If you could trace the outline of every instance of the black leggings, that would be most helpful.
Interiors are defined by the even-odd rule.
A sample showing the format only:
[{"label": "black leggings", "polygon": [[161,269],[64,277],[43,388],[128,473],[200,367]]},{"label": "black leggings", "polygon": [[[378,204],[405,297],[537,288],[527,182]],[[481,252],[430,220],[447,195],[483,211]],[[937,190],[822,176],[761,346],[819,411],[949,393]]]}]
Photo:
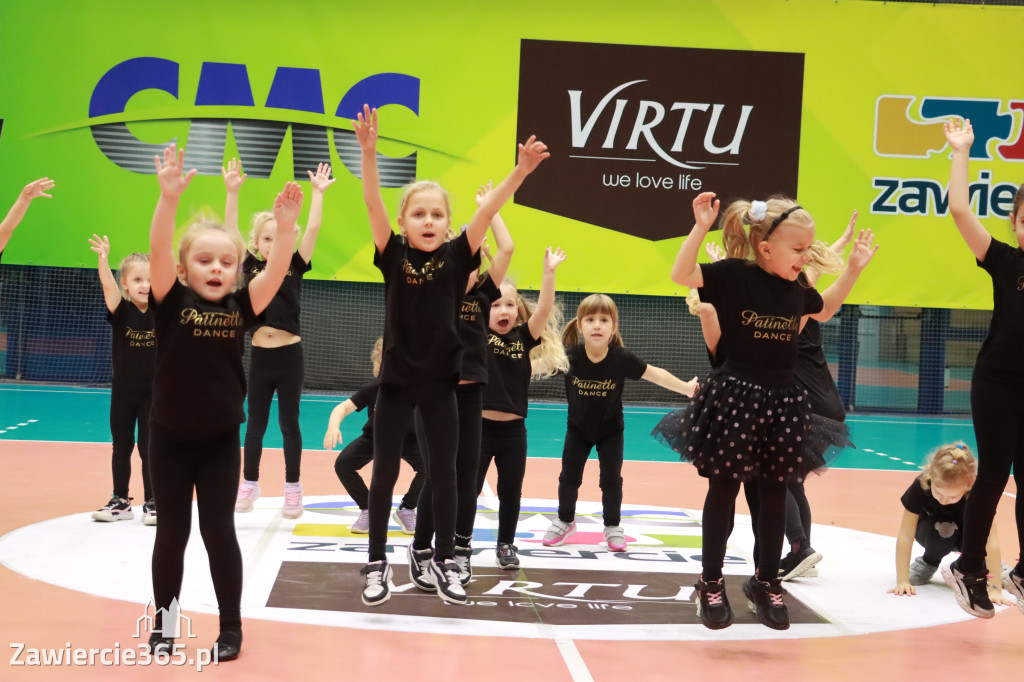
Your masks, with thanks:
[{"label": "black leggings", "polygon": [[180,599],[185,551],[191,528],[193,488],[197,502],[200,532],[209,558],[210,570],[219,608],[221,631],[241,630],[240,605],[242,586],[242,560],[234,524],[234,506],[238,488],[240,443],[236,427],[220,437],[197,441],[181,441],[171,432],[152,423],[150,447],[152,478],[159,518],[152,557],[152,575],[155,609],[168,608],[173,599]]},{"label": "black leggings", "polygon": [[120,498],[128,498],[131,469],[131,457],[136,444],[136,423],[138,426],[138,448],[142,466],[142,473],[145,501],[153,498],[149,466],[149,417],[152,395],[151,385],[133,386],[115,381],[112,385],[109,422],[112,439],[112,462],[113,494]]},{"label": "black leggings", "polygon": [[[373,438],[362,433],[340,452],[334,465],[336,474],[347,493],[362,511],[367,509],[369,491],[358,471],[373,460]],[[414,469],[415,475],[401,503],[401,507],[415,510],[425,479],[422,459],[416,435],[410,432],[406,436],[402,446],[401,457]]]},{"label": "black leggings", "polygon": [[482,491],[487,471],[492,458],[496,467],[498,479],[496,492],[499,502],[497,542],[513,544],[516,533],[521,504],[522,486],[524,480],[527,460],[527,433],[524,419],[501,421],[482,419],[481,457],[477,475],[477,496]]},{"label": "black leggings", "polygon": [[[1019,546],[1024,548],[1024,497],[1019,493],[1024,487],[1024,378],[1012,375],[999,375],[989,371],[976,369],[972,378],[971,391],[971,405],[975,434],[978,446],[978,477],[966,501],[963,535],[963,547],[960,567],[963,572],[977,572],[985,569],[985,548],[999,501],[1007,483],[1012,467],[1018,492],[1015,507],[1015,514]],[[1024,562],[1018,561],[1017,568],[1024,569]]]},{"label": "black leggings", "polygon": [[[758,479],[744,485],[755,538],[754,554],[755,566],[759,576],[768,576],[767,580],[777,577],[786,523],[786,483]],[[702,521],[703,538],[702,565],[702,576],[705,581],[721,579],[728,539],[733,529],[735,517],[735,502],[740,486],[739,480],[709,479],[709,489],[704,505]]]},{"label": "black leggings", "polygon": [[302,439],[299,423],[299,408],[304,378],[304,364],[302,344],[301,342],[276,348],[264,348],[253,346],[248,381],[248,419],[244,444],[244,479],[250,481],[258,481],[264,434],[268,426],[271,404],[276,389],[278,397],[278,419],[283,438],[286,482],[295,483],[299,481],[302,449]]},{"label": "black leggings", "polygon": [[809,547],[812,521],[809,503],[807,499],[803,481],[792,479],[788,483],[786,507],[786,537],[791,545],[800,545],[804,547]]},{"label": "black leggings", "polygon": [[[455,544],[464,547],[470,547],[477,507],[477,472],[480,461],[481,441],[482,385],[478,383],[458,384],[455,392],[458,415],[458,445],[455,463],[456,491]],[[416,531],[413,543],[414,549],[428,549],[434,536],[433,493],[430,478],[423,487],[417,509]]]},{"label": "black leggings", "polygon": [[570,523],[575,519],[576,504],[586,462],[592,449],[596,446],[599,460],[599,483],[602,493],[603,518],[605,527],[620,525],[623,482],[621,474],[623,459],[624,438],[622,429],[592,440],[570,425],[567,429],[563,449],[561,470],[558,489],[558,518],[565,523]]},{"label": "black leggings", "polygon": [[936,522],[935,518],[921,515],[918,520],[915,536],[915,540],[924,547],[923,559],[932,566],[938,566],[943,558],[952,552],[959,551],[962,545],[962,531],[954,522]]},{"label": "black leggings", "polygon": [[369,562],[386,560],[387,528],[392,506],[392,496],[400,465],[402,445],[414,408],[420,407],[426,444],[425,451],[421,451],[427,470],[427,485],[433,484],[434,490],[432,509],[436,533],[435,556],[442,561],[454,558],[456,490],[455,458],[458,446],[458,416],[454,383],[436,381],[425,384],[407,387],[381,383],[377,398],[374,423],[374,462],[369,493]]}]

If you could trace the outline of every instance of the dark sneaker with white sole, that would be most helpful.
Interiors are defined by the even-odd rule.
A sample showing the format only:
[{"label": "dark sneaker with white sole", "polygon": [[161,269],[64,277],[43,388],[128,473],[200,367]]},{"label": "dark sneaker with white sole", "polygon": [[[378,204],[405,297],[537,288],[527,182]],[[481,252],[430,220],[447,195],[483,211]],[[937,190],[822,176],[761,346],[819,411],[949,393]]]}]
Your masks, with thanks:
[{"label": "dark sneaker with white sole", "polygon": [[755,614],[759,622],[768,627],[777,630],[787,630],[790,626],[788,610],[783,600],[784,591],[781,585],[781,577],[769,582],[760,581],[753,575],[743,586],[743,591],[748,599],[748,606]]}]

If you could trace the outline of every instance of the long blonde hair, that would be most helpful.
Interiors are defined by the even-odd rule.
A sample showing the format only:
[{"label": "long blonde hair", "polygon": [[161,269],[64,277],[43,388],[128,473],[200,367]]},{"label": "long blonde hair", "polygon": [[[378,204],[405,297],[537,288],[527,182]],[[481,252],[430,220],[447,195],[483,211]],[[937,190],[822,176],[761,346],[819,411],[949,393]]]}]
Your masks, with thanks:
[{"label": "long blonde hair", "polygon": [[583,299],[578,306],[576,316],[567,322],[561,333],[561,341],[564,347],[576,346],[581,342],[579,337],[578,320],[590,315],[601,314],[607,314],[612,318],[615,328],[609,344],[624,347],[624,343],[619,331],[619,319],[618,308],[612,299],[604,294],[591,294]]},{"label": "long blonde hair", "polygon": [[[553,304],[546,324],[541,333],[539,344],[530,351],[531,371],[531,378],[538,379],[549,377],[569,370],[569,363],[560,336],[559,330],[562,324],[562,311],[560,302],[556,300]],[[523,297],[516,287],[516,303],[517,313],[515,325],[527,324],[536,310],[537,300]],[[514,287],[514,283],[507,279],[503,282]]]},{"label": "long blonde hair", "polygon": [[[727,257],[756,260],[759,244],[763,241],[777,219],[787,211],[797,206],[795,200],[782,196],[773,196],[766,200],[767,208],[764,216],[758,220],[750,214],[752,203],[746,200],[738,200],[729,205],[722,218],[723,240]],[[786,216],[784,222],[806,227],[813,227],[813,220],[808,212],[802,208],[798,208]]]},{"label": "long blonde hair", "polygon": [[977,460],[963,442],[959,442],[942,446],[930,455],[924,464],[920,478],[920,483],[923,489],[930,490],[933,481],[945,486],[963,484],[968,491],[973,485],[977,477]]}]

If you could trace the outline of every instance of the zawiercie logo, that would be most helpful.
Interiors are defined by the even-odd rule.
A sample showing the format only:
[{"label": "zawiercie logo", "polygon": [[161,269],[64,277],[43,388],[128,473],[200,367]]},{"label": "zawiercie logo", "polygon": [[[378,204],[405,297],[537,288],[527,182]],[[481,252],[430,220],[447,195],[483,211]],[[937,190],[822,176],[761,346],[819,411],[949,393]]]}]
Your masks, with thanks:
[{"label": "zawiercie logo", "polygon": [[518,203],[652,241],[680,236],[690,229],[686,208],[698,192],[714,191],[723,199],[764,197],[775,193],[797,194],[804,54],[523,40],[521,44],[518,122],[518,139],[534,134],[549,145],[553,155],[515,195]]}]

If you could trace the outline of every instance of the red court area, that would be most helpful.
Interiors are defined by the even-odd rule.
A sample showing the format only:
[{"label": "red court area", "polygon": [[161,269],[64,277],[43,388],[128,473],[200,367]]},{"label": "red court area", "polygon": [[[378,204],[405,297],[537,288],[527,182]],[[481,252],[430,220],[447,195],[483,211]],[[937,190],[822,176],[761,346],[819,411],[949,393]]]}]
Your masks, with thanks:
[{"label": "red court area", "polygon": [[[297,624],[244,618],[244,643],[240,659],[198,672],[187,668],[77,667],[26,667],[4,662],[2,679],[17,679],[180,679],[201,674],[203,678],[249,680],[404,680],[420,678],[455,680],[631,681],[685,679],[708,680],[904,680],[957,678],[1010,680],[1021,678],[1024,615],[1012,607],[986,621],[973,619],[957,623],[864,635],[781,640],[717,641],[600,641],[440,635]],[[110,445],[0,441],[0,534],[59,516],[82,513],[83,524],[109,485]],[[120,641],[123,647],[141,608],[139,603],[96,597],[29,578],[4,567],[0,568],[0,640],[40,648],[104,648]],[[906,472],[834,470],[807,483],[816,523],[895,536],[901,510],[899,497],[909,481]],[[625,462],[625,503],[700,509],[706,486],[690,467],[673,463]],[[320,451],[304,452],[304,483],[307,495],[341,495],[332,467],[334,456]],[[524,497],[554,498],[559,464],[558,459],[531,459]],[[1013,562],[1019,550],[1013,531],[1013,481],[998,513],[1004,560]],[[62,570],[95,572],[116,585],[124,558],[114,555],[95,565],[85,565],[70,551]],[[192,619],[197,638],[188,645],[189,651],[210,645],[217,635],[216,616],[198,613]],[[280,451],[268,450],[264,453],[265,494],[279,485],[284,469]],[[587,468],[580,500],[599,500],[596,465]],[[879,557],[862,556],[862,562],[890,561]],[[819,567],[823,574],[829,570],[828,556]],[[40,547],[49,541],[44,532],[39,532]],[[397,488],[409,483],[405,470]],[[734,609],[745,607],[735,596]],[[738,511],[746,514],[741,497]]]}]

